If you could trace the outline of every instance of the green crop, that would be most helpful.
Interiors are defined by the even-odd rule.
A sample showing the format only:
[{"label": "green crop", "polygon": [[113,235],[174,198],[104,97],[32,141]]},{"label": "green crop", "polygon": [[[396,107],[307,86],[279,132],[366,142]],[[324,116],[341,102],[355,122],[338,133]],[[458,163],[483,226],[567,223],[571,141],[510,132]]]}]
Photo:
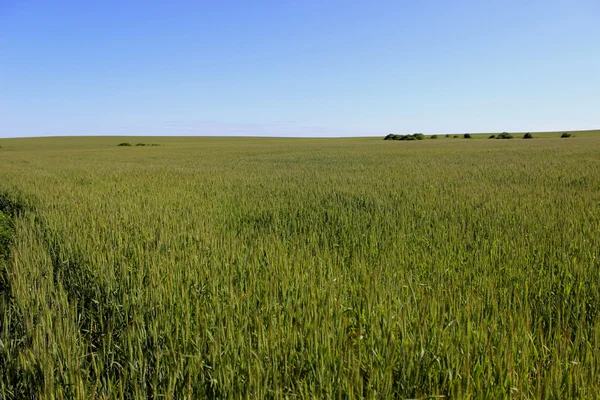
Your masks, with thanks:
[{"label": "green crop", "polygon": [[118,148],[119,141],[140,142],[141,138],[89,138],[3,139],[0,160],[0,245],[10,250],[0,260],[2,267],[0,314],[0,398],[314,398],[595,398],[600,392],[600,140],[594,135],[565,141],[558,137],[529,141],[490,140],[397,142],[369,139],[147,138],[142,141],[161,145]]}]

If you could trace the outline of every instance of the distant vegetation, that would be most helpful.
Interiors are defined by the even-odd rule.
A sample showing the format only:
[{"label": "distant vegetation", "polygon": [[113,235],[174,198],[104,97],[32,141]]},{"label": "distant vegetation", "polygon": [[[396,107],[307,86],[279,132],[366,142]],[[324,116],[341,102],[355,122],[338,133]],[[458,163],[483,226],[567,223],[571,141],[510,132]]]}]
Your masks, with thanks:
[{"label": "distant vegetation", "polygon": [[[562,138],[568,138],[573,136],[573,132],[560,132],[552,131],[554,132],[547,131],[549,132],[529,132],[516,134],[516,133],[503,132],[498,134],[485,134],[481,133],[475,134],[470,133],[458,134],[435,134],[428,136],[424,136],[420,133],[416,133],[411,135],[407,135],[389,134],[383,139],[388,140],[421,140],[422,137],[433,139],[442,138],[457,138],[461,137],[467,139],[482,138],[486,137],[490,139],[512,139],[516,137],[527,139],[533,139],[535,134],[535,138],[546,138],[557,137],[554,135],[558,135]],[[575,133],[580,132],[582,137],[600,135],[600,130],[590,130],[588,131],[576,131]]]},{"label": "distant vegetation", "polygon": [[[135,146],[159,146],[161,145],[152,143],[154,144],[137,143]],[[123,143],[118,144],[118,146],[132,146],[132,144],[127,142],[123,142]]]},{"label": "distant vegetation", "polygon": [[384,140],[422,140],[426,137],[421,133],[415,133],[411,135],[389,134],[384,138]]}]

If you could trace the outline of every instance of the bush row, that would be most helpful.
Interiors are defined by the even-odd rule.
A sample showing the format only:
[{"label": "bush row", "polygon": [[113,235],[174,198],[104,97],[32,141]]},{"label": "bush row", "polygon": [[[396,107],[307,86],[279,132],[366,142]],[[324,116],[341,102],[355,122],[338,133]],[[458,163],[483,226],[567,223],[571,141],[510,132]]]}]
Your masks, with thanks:
[{"label": "bush row", "polygon": [[[152,144],[138,143],[134,146],[161,146],[158,144]],[[123,143],[118,144],[118,146],[124,146],[124,147],[128,146],[132,146],[132,144],[127,142],[123,142]]]},{"label": "bush row", "polygon": [[383,139],[386,140],[422,140],[426,137],[421,133],[414,133],[416,134],[408,135],[389,134]]},{"label": "bush row", "polygon": [[[416,134],[408,135],[388,134],[383,140],[422,140],[426,137],[421,133],[414,133]],[[508,132],[504,132],[497,135],[493,134],[488,137],[490,139],[512,139],[515,137]],[[533,139],[533,135],[529,132],[528,132],[523,135],[523,139]],[[571,137],[571,133],[567,132],[563,132],[560,137],[563,138],[567,138]],[[472,138],[471,134],[466,133],[461,136],[466,139],[470,139]],[[454,135],[446,134],[445,137],[448,138],[459,138],[459,135]],[[428,137],[431,139],[437,139],[438,135],[434,134]]]}]

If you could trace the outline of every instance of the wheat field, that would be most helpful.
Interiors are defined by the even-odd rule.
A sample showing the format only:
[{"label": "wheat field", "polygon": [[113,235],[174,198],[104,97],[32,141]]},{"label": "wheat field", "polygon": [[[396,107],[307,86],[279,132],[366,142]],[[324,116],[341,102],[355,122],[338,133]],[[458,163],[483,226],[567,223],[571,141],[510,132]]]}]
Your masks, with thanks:
[{"label": "wheat field", "polygon": [[[108,137],[0,139],[0,398],[80,399],[171,398],[483,398],[598,398],[600,385],[600,135],[576,135],[568,139],[534,134],[534,140],[454,140],[384,141],[379,138],[332,139]],[[135,146],[139,141],[159,146]]]}]

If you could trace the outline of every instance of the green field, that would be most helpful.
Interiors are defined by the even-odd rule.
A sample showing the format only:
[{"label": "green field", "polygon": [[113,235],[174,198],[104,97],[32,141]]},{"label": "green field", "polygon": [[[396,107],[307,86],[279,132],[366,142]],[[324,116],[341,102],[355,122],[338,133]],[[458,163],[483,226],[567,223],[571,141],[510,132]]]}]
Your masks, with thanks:
[{"label": "green field", "polygon": [[[112,137],[0,139],[0,398],[336,398],[599,398],[600,388],[600,132],[586,132],[564,140],[553,134],[535,135],[536,140],[460,140],[384,141],[379,138],[328,139]],[[161,144],[157,147],[117,147],[124,141]]]}]

